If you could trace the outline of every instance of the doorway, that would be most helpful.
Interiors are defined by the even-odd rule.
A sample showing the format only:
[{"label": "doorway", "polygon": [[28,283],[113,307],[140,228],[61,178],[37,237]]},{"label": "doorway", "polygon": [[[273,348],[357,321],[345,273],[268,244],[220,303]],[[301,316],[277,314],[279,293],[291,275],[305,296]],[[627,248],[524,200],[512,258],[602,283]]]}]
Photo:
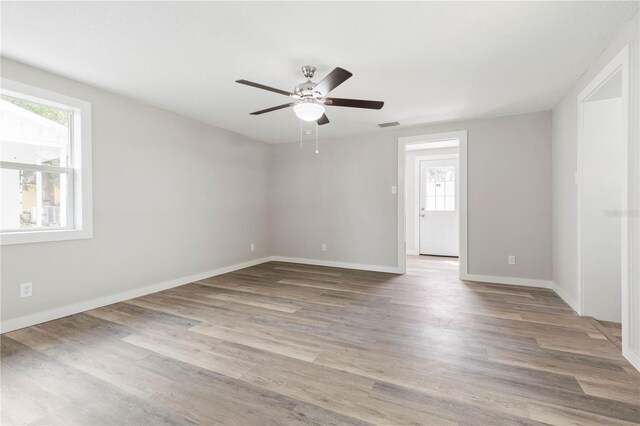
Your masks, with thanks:
[{"label": "doorway", "polygon": [[452,259],[455,265],[459,265],[459,276],[464,277],[467,273],[467,232],[466,199],[467,183],[467,131],[460,131],[403,138],[398,139],[398,272],[406,273],[407,255],[411,256],[414,266],[418,255],[443,256],[459,257],[459,261]]},{"label": "doorway", "polygon": [[629,330],[632,325],[629,320],[632,310],[632,303],[630,299],[629,258],[630,249],[628,203],[629,199],[628,134],[629,107],[628,100],[628,47],[625,47],[578,96],[578,151],[576,182],[578,186],[577,224],[578,228],[578,284],[581,315],[590,316],[599,321],[620,324],[622,335],[621,349],[624,355],[629,359],[630,336],[638,330]]},{"label": "doorway", "polygon": [[622,177],[621,136],[622,131],[620,70],[606,83],[583,102],[582,175],[582,245],[583,315],[595,317],[595,319],[621,323],[621,282],[622,256],[621,243],[622,237],[620,217],[614,213],[621,210],[622,194]]}]

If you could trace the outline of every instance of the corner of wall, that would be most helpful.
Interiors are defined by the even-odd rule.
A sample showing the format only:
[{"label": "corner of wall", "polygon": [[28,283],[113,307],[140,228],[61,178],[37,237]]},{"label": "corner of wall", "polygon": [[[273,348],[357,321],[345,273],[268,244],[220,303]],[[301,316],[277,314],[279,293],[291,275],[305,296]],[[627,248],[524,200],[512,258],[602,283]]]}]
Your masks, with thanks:
[{"label": "corner of wall", "polygon": [[551,289],[566,303],[579,315],[581,315],[580,305],[576,299],[569,295],[567,291],[563,288],[558,285],[555,281],[551,281]]}]

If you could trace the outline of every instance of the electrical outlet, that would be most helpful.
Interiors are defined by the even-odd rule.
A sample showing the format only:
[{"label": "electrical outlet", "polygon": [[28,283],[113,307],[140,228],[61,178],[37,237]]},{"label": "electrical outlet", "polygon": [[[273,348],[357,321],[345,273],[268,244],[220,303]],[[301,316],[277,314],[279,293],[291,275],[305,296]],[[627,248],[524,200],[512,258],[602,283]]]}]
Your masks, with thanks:
[{"label": "electrical outlet", "polygon": [[31,297],[33,293],[33,284],[30,282],[26,283],[24,283],[20,284],[20,295],[22,298],[27,297]]},{"label": "electrical outlet", "polygon": [[250,245],[250,250],[253,251],[255,250],[255,245],[256,244],[252,243]]},{"label": "electrical outlet", "polygon": [[392,186],[391,189],[391,193],[393,194],[397,194],[397,186]]},{"label": "electrical outlet", "polygon": [[508,264],[511,265],[515,265],[516,263],[516,257],[513,255],[509,255],[508,258]]},{"label": "electrical outlet", "polygon": [[324,251],[327,251],[327,246],[326,244],[322,244],[321,248],[323,252]]}]

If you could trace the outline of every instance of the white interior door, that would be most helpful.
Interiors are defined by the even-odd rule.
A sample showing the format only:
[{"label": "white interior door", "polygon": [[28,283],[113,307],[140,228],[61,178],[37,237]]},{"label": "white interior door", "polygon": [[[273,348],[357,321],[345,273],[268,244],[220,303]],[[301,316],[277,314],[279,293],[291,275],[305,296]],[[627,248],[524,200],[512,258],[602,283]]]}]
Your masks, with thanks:
[{"label": "white interior door", "polygon": [[447,256],[459,256],[459,211],[458,194],[459,190],[458,181],[458,158],[430,160],[420,161],[420,192],[419,215],[420,237],[420,254]]}]

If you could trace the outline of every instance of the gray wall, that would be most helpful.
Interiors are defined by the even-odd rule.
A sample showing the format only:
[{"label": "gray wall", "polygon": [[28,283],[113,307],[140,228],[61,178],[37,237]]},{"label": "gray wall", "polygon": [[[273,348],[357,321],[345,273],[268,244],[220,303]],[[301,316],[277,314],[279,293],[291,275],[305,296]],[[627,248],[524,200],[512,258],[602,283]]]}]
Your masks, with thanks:
[{"label": "gray wall", "polygon": [[[94,299],[270,255],[329,260],[368,265],[395,267],[397,259],[397,196],[391,193],[391,186],[397,185],[397,137],[469,130],[469,274],[549,280],[551,276],[551,117],[550,112],[387,130],[369,135],[321,141],[318,156],[309,143],[302,151],[296,143],[271,146],[155,108],[149,107],[95,88],[4,59],[3,76],[86,100],[93,106],[93,164],[94,238],[86,240],[7,246],[2,246],[2,320],[7,320]],[[18,283],[33,281],[34,297],[19,299]],[[517,265],[507,265],[508,254],[518,256]],[[249,243],[256,242],[256,252],[249,252]],[[321,243],[328,244],[327,252],[321,252]]]},{"label": "gray wall", "polygon": [[[5,77],[92,102],[93,156],[93,194],[94,234],[93,239],[3,246],[1,250],[2,320],[7,320],[199,273],[269,255],[268,214],[268,199],[270,168],[270,147],[266,144],[158,109],[142,105],[127,99],[8,60],[2,59],[2,73]],[[34,295],[30,298],[19,298],[19,283],[29,281],[34,283]],[[257,244],[255,253],[248,250],[251,242]]]},{"label": "gray wall", "polygon": [[[397,138],[402,137],[468,129],[468,178],[469,252],[468,265],[470,274],[551,280],[551,112],[539,112],[505,117],[399,129],[391,129],[373,134],[337,139],[321,140],[320,154],[316,155],[309,144],[302,149],[295,143],[273,146],[274,188],[272,209],[273,255],[345,262],[369,265],[397,266],[397,196],[391,193],[391,186],[397,185]],[[511,254],[517,255],[517,265],[508,265],[506,257]],[[321,251],[321,243],[327,243],[327,252]]]},{"label": "gray wall", "polygon": [[[577,259],[577,193],[574,177],[577,167],[577,124],[578,120],[577,103],[577,96],[626,44],[631,43],[631,62],[632,117],[629,130],[632,136],[629,160],[633,167],[635,187],[631,189],[633,201],[632,209],[638,209],[640,197],[639,127],[638,113],[640,109],[640,79],[638,69],[640,58],[639,39],[640,29],[638,13],[632,20],[627,24],[595,62],[576,84],[562,99],[553,110],[553,280],[559,294],[573,306],[578,306]],[[640,254],[638,216],[633,217],[630,231],[633,244],[632,268],[633,292],[630,296],[633,304],[631,324],[635,328],[632,332],[632,347],[636,354],[640,353],[640,276],[638,253]]]}]

